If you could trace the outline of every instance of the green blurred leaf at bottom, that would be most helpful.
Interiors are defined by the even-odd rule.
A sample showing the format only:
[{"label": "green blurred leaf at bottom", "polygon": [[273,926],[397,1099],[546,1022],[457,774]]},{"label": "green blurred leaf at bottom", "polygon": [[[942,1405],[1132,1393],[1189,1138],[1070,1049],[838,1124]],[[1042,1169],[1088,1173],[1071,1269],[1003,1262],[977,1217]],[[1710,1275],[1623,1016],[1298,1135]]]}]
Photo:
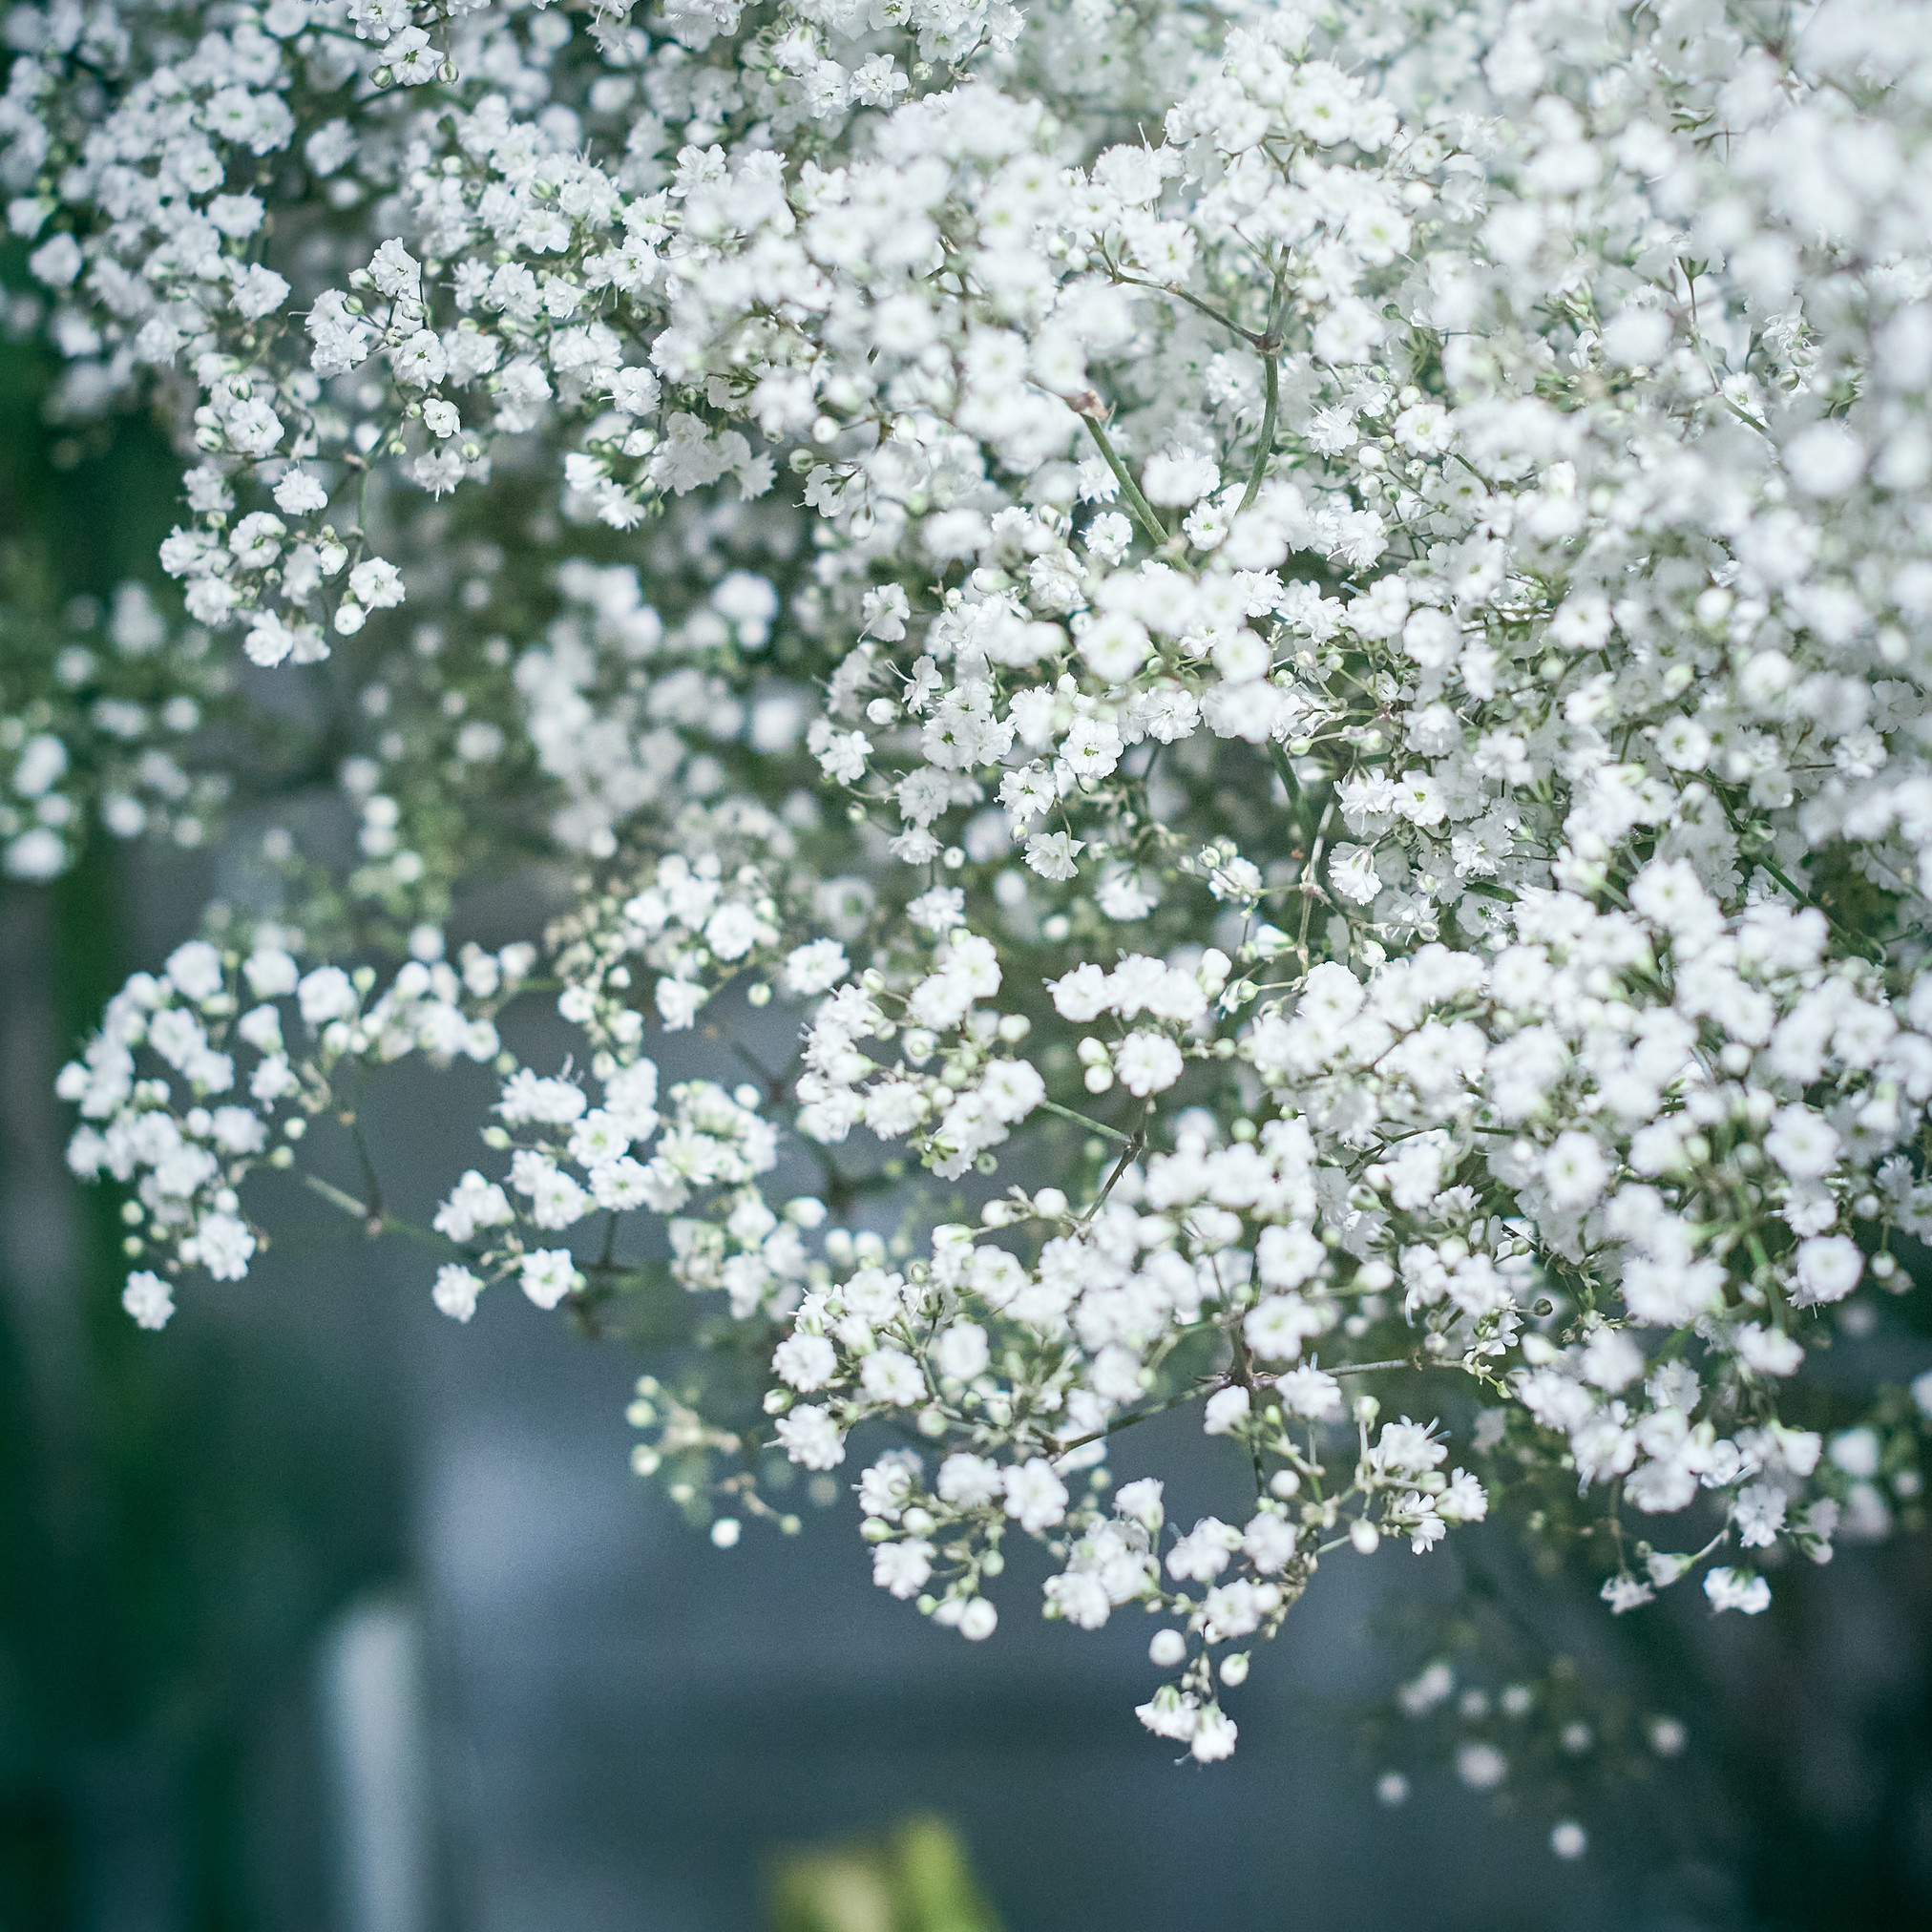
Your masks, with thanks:
[{"label": "green blurred leaf at bottom", "polygon": [[784,1853],[775,1863],[769,1885],[773,1932],[1000,1932],[999,1922],[980,1889],[959,1833],[940,1818],[921,1817],[907,1820],[883,1843],[858,1843]]}]

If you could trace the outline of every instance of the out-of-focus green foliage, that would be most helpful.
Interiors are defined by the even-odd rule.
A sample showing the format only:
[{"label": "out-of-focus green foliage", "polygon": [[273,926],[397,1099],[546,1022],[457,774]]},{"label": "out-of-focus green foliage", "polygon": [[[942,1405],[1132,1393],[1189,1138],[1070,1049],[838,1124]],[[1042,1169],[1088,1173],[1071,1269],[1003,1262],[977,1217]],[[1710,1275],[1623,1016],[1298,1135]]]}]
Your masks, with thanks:
[{"label": "out-of-focus green foliage", "polygon": [[[263,1877],[299,1894],[319,1873],[275,1875],[277,1861],[307,1862],[268,1813],[288,1795],[263,1792],[263,1761],[278,1714],[300,1729],[316,1634],[340,1602],[400,1563],[399,1480],[380,1386],[337,1375],[296,1335],[220,1323],[153,1345],[121,1313],[118,1202],[67,1186],[57,1163],[31,1166],[26,1141],[53,1069],[148,942],[130,933],[132,874],[115,841],[98,840],[73,872],[48,885],[0,881],[7,931],[0,1182],[10,1213],[60,1221],[68,1258],[62,1279],[35,1287],[0,1269],[0,1932],[80,1932],[89,1906],[126,1875],[106,1868],[154,1850],[166,1925],[200,1932],[247,1932],[267,1922],[319,1922],[320,1897],[294,1922],[264,1906]],[[175,514],[176,475],[163,439],[138,417],[49,429],[40,412],[52,364],[40,349],[0,342],[0,566],[15,618],[27,606],[55,617],[81,598],[104,606],[120,581],[154,577],[154,547]],[[166,1841],[132,1849],[115,1838],[129,1816]],[[44,1132],[56,1143],[59,1118],[50,1100]]]},{"label": "out-of-focus green foliage", "polygon": [[776,1862],[769,1884],[773,1932],[1000,1932],[1000,1922],[977,1884],[963,1839],[953,1826],[934,1816],[905,1820],[886,1840],[792,1852]]}]

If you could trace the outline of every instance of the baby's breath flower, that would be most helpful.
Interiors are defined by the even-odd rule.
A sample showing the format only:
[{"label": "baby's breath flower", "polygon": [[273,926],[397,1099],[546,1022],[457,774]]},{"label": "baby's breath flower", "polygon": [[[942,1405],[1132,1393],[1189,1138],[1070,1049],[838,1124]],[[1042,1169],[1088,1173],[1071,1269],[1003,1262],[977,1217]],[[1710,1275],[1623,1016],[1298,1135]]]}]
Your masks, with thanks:
[{"label": "baby's breath flower", "polygon": [[[1138,1712],[1203,1763],[1236,1746],[1224,1694],[1330,1556],[1419,1557],[1539,1484],[1619,1519],[1616,1614],[1693,1571],[1715,1609],[1766,1606],[1770,1586],[1721,1557],[1881,1535],[1917,1465],[1916,1406],[1807,1374],[1829,1321],[1859,1334],[1908,1291],[1900,1243],[1932,1237],[1932,354],[1919,158],[1932,141],[1922,40],[1879,0],[1823,10],[1796,43],[1743,6],[1592,17],[1420,10],[1396,47],[1379,14],[912,0],[881,46],[868,15],[676,0],[647,39],[603,15],[350,0],[347,32],[306,32],[309,10],[190,9],[178,47],[133,32],[115,10],[19,7],[0,161],[42,321],[80,419],[138,395],[178,410],[181,519],[160,547],[168,613],[142,590],[0,654],[0,860],[43,880],[73,863],[89,811],[118,835],[211,836],[211,812],[258,776],[232,749],[321,706],[354,854],[334,869],[270,835],[284,922],[251,926],[231,907],[113,1000],[61,1089],[75,1171],[126,1189],[126,1302],[159,1327],[193,1271],[239,1280],[261,1250],[251,1176],[297,1166],[311,1118],[356,1126],[355,1082],[410,1056],[491,1068],[482,1153],[451,1153],[435,1304],[467,1323],[508,1280],[589,1320],[682,1322],[744,1358],[750,1397],[677,1396],[647,1378],[639,1467],[664,1472],[726,1549],[762,1522],[778,1456],[834,1495],[850,1445],[877,1584],[967,1639],[997,1626],[1005,1539],[1045,1544],[1043,1609],[1083,1630],[1144,1603],[1165,1619]],[[1123,1433],[1166,1407],[1256,1487],[1240,1523],[1167,1524],[1159,1480]],[[445,910],[514,860],[556,882],[551,923],[446,958]],[[569,1040],[539,1065],[506,1048],[498,1015],[538,994]],[[653,1032],[683,1033],[704,1071],[660,1093]],[[396,1225],[373,1178],[361,1197],[305,1172],[372,1233]],[[1479,1737],[1458,1774],[1475,1789],[1510,1777],[1510,1754]],[[1400,1694],[1416,1716],[1454,1693],[1445,1666]],[[1630,1526],[1689,1517],[1682,1557]]]}]

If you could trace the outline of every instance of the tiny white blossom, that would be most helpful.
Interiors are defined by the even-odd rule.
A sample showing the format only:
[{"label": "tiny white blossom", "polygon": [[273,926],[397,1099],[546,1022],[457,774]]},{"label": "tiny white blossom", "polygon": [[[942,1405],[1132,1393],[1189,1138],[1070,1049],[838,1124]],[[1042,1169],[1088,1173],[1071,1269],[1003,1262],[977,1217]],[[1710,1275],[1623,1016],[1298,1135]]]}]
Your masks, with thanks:
[{"label": "tiny white blossom", "polygon": [[540,1250],[524,1256],[519,1269],[519,1283],[528,1298],[541,1309],[552,1310],[580,1283],[568,1250]]},{"label": "tiny white blossom", "polygon": [[175,1312],[175,1306],[170,1290],[164,1282],[151,1270],[138,1270],[129,1275],[122,1298],[123,1306],[139,1327],[150,1330],[158,1330],[164,1327]]}]

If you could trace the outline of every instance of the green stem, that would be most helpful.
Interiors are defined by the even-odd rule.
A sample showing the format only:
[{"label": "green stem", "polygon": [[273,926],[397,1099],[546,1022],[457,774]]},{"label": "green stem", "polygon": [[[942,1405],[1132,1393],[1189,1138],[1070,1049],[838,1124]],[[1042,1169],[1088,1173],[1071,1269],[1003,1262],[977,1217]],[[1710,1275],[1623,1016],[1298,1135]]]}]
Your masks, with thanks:
[{"label": "green stem", "polygon": [[385,1204],[378,1176],[358,1119],[352,1118],[347,1123],[365,1183],[366,1211],[370,1221],[379,1222],[385,1218]]},{"label": "green stem", "polygon": [[[1270,739],[1268,746],[1268,754],[1273,769],[1281,781],[1286,796],[1291,824],[1298,840],[1305,835],[1309,803],[1307,795],[1294,770],[1292,762],[1284,745],[1279,740]],[[1280,892],[1292,892],[1292,888],[1279,888]]]},{"label": "green stem", "polygon": [[1089,1224],[1102,1208],[1117,1183],[1142,1150],[1144,1144],[1145,1120],[1126,1143],[1120,1157],[1093,1204],[1082,1219]]},{"label": "green stem", "polygon": [[318,1175],[305,1173],[300,1177],[304,1186],[343,1211],[366,1222],[370,1219],[368,1208],[351,1195]]},{"label": "green stem", "polygon": [[1170,1410],[1184,1403],[1200,1398],[1208,1392],[1206,1384],[1170,1397],[1159,1403],[1058,1446],[1054,1460],[1097,1440],[1103,1439]]},{"label": "green stem", "polygon": [[1279,368],[1277,355],[1270,354],[1265,357],[1265,410],[1254,462],[1243,495],[1237,510],[1237,514],[1250,509],[1255,500],[1265,477],[1268,465],[1272,453],[1279,404]]},{"label": "green stem", "polygon": [[450,1254],[468,1256],[470,1251],[447,1236],[388,1213],[377,1210],[316,1174],[304,1173],[300,1176],[302,1184],[324,1200],[361,1222],[371,1237],[381,1234],[396,1234]]},{"label": "green stem", "polygon": [[[1866,936],[1847,927],[1827,910],[1820,907],[1830,927],[1839,934],[1851,948],[1875,964],[1886,964],[1883,943],[1875,939],[1868,941]],[[1750,861],[1761,868],[1799,904],[1816,904],[1816,897],[1809,899],[1787,875],[1767,850]]]},{"label": "green stem", "polygon": [[1144,531],[1158,546],[1164,546],[1171,540],[1171,536],[1143,494],[1138,484],[1117,453],[1097,416],[1090,414],[1082,417],[1098,448],[1119,483],[1127,503]]},{"label": "green stem", "polygon": [[1239,339],[1257,346],[1261,339],[1253,331],[1244,327],[1223,312],[1186,290],[1169,284],[1159,284],[1117,268],[1112,271],[1116,282],[1145,288],[1176,297],[1223,326]]},{"label": "green stem", "polygon": [[1038,1103],[1040,1107],[1077,1124],[1128,1146],[1132,1145],[1132,1139],[1129,1135],[1049,1100],[1042,1100]]}]

